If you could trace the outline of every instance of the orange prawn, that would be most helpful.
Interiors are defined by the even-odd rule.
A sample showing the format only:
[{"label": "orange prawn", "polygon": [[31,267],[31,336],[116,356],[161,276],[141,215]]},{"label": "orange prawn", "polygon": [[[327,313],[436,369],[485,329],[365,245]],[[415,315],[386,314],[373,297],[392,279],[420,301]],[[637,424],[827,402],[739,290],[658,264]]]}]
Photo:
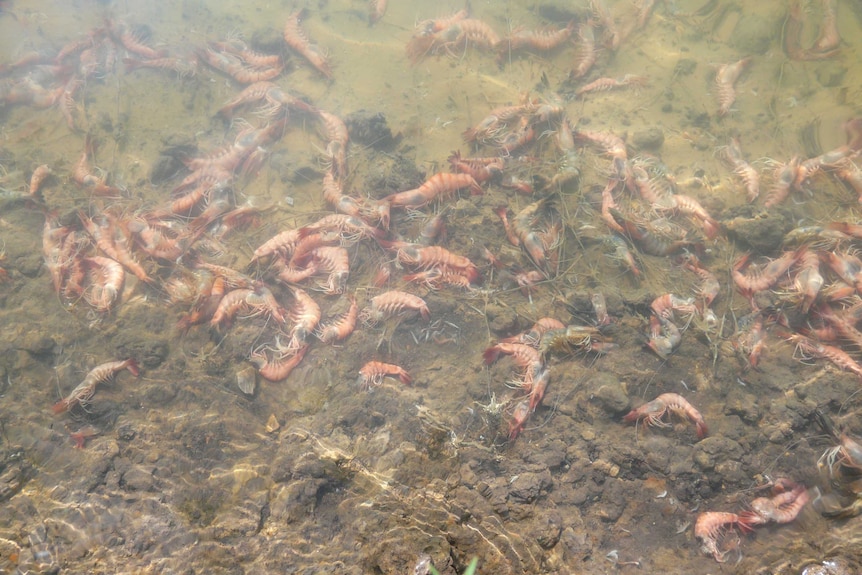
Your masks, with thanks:
[{"label": "orange prawn", "polygon": [[312,43],[300,25],[301,21],[304,16],[304,9],[289,15],[283,31],[283,36],[287,45],[298,54],[307,60],[311,65],[328,79],[332,79],[332,70],[328,57],[321,49],[318,45]]},{"label": "orange prawn", "polygon": [[408,385],[412,382],[412,378],[408,372],[403,368],[397,365],[385,363],[377,361],[368,361],[359,371],[359,375],[358,381],[363,389],[369,389],[381,385],[384,377],[389,376],[397,376],[403,384]]},{"label": "orange prawn", "polygon": [[414,189],[395,193],[384,198],[394,207],[415,208],[424,207],[438,198],[445,198],[464,188],[469,188],[473,195],[482,195],[483,191],[472,175],[464,173],[453,174],[449,173],[437,173],[419,187]]},{"label": "orange prawn", "polygon": [[626,422],[634,422],[644,418],[647,425],[659,427],[670,427],[670,424],[663,420],[664,416],[670,412],[687,418],[695,424],[698,437],[702,439],[708,434],[708,428],[700,412],[683,397],[675,393],[666,393],[660,395],[653,400],[631,411],[622,420]]},{"label": "orange prawn", "polygon": [[719,549],[719,542],[726,533],[728,529],[732,529],[734,526],[739,527],[742,532],[751,531],[751,527],[743,517],[734,513],[720,512],[704,512],[699,515],[696,521],[694,531],[696,538],[700,539],[702,544],[701,548],[704,553],[711,554],[718,563],[724,563],[727,550]]}]

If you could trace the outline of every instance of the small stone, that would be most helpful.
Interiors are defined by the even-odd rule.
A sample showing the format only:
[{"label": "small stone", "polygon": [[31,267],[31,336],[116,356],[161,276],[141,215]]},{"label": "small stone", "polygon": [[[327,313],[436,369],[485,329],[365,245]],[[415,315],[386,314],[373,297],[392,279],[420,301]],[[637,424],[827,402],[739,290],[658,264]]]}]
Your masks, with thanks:
[{"label": "small stone", "polygon": [[663,131],[659,127],[653,126],[644,130],[640,130],[634,133],[632,139],[632,143],[636,148],[641,149],[658,150],[663,145],[664,139]]},{"label": "small stone", "polygon": [[256,384],[256,372],[255,368],[251,366],[247,366],[246,368],[239,370],[236,374],[237,384],[242,393],[249,395],[254,395]]},{"label": "small stone", "polygon": [[122,477],[121,483],[127,490],[134,491],[148,491],[152,489],[154,485],[155,479],[153,475],[153,469],[149,467],[139,466],[134,466],[126,471]]},{"label": "small stone", "polygon": [[620,381],[609,374],[598,374],[592,385],[598,385],[598,387],[590,399],[605,411],[611,414],[622,414],[630,409],[630,402]]},{"label": "small stone", "polygon": [[271,414],[268,420],[266,425],[266,429],[267,433],[271,433],[277,431],[281,425],[275,415],[276,414]]},{"label": "small stone", "polygon": [[593,548],[590,534],[583,524],[583,521],[578,518],[581,525],[574,527],[566,527],[561,534],[561,542],[563,546],[563,551],[567,559],[572,562],[583,561],[590,557]]},{"label": "small stone", "polygon": [[748,14],[745,18],[741,18],[730,35],[730,41],[738,50],[742,54],[765,54],[772,45],[772,30],[775,28],[776,22],[759,16]]},{"label": "small stone", "polygon": [[612,522],[616,521],[622,514],[627,504],[627,494],[630,493],[633,487],[631,483],[618,480],[616,481],[607,481],[604,486],[600,501],[594,509],[597,516],[603,521]]},{"label": "small stone", "polygon": [[517,314],[511,308],[507,308],[499,305],[489,304],[486,308],[486,312],[490,329],[494,334],[499,336],[508,335],[517,331],[519,324],[519,319]]},{"label": "small stone", "polygon": [[266,26],[257,29],[253,32],[250,39],[250,43],[253,48],[260,51],[275,54],[280,53],[284,49],[283,45],[284,41],[279,29],[274,29]]},{"label": "small stone", "polygon": [[729,392],[725,401],[724,412],[727,415],[737,415],[747,424],[754,425],[760,420],[761,414],[754,396],[737,389]]},{"label": "small stone", "polygon": [[693,59],[687,58],[681,58],[676,64],[674,70],[674,74],[679,76],[683,76],[692,74],[697,66],[697,61]]},{"label": "small stone", "polygon": [[593,467],[610,477],[614,478],[618,476],[620,472],[619,466],[615,464],[602,459],[597,459],[592,463]]},{"label": "small stone", "polygon": [[725,483],[742,482],[746,481],[746,476],[743,470],[742,465],[739,461],[727,460],[719,463],[715,465],[714,473],[721,478]]},{"label": "small stone", "polygon": [[732,460],[739,460],[743,453],[743,448],[736,441],[723,437],[708,437],[697,444],[694,450],[693,459],[702,471],[712,471],[719,462]]},{"label": "small stone", "polygon": [[136,435],[136,430],[129,424],[125,424],[120,426],[117,430],[116,434],[118,439],[125,441],[130,441],[134,439]]},{"label": "small stone", "polygon": [[768,253],[779,249],[786,233],[794,227],[794,221],[779,212],[770,212],[766,214],[754,211],[755,210],[747,204],[729,212],[730,219],[723,222],[725,230],[732,239],[743,244],[746,248],[759,253]]},{"label": "small stone", "polygon": [[545,516],[543,521],[539,520],[540,527],[535,530],[534,535],[537,542],[542,548],[548,550],[554,547],[559,542],[562,531],[563,520],[556,512],[552,511]]},{"label": "small stone", "polygon": [[540,473],[525,472],[518,475],[511,483],[509,487],[509,497],[514,501],[520,503],[532,503],[539,497],[542,492],[546,492],[553,484],[549,470],[545,470]]}]

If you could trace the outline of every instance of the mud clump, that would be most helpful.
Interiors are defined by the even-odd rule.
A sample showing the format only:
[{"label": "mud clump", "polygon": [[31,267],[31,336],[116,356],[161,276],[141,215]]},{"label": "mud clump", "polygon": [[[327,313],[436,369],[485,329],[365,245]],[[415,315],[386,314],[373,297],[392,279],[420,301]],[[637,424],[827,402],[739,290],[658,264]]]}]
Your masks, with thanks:
[{"label": "mud clump", "polygon": [[365,179],[365,188],[373,197],[380,198],[393,193],[410,189],[417,187],[425,181],[425,173],[418,168],[414,161],[401,153],[392,154],[376,154],[373,163],[369,166],[368,173]]},{"label": "mud clump", "polygon": [[348,115],[344,120],[353,142],[382,151],[391,149],[398,141],[393,135],[387,123],[385,115],[381,112],[374,112],[361,110]]},{"label": "mud clump", "polygon": [[776,211],[766,212],[752,206],[743,206],[731,211],[729,219],[723,220],[723,226],[729,238],[739,243],[746,249],[750,249],[759,254],[770,254],[779,250],[784,237],[793,227],[793,223],[784,215]]},{"label": "mud clump", "polygon": [[634,132],[632,139],[632,143],[638,150],[649,150],[655,152],[661,148],[664,142],[664,134],[661,128],[657,126],[653,126],[645,129]]},{"label": "mud clump", "polygon": [[117,344],[116,350],[116,356],[125,358],[127,357],[136,359],[143,368],[150,369],[154,369],[159,367],[164,361],[168,355],[168,345],[166,341],[158,340],[134,340],[131,339]]},{"label": "mud clump", "polygon": [[766,19],[756,15],[749,15],[740,19],[730,36],[730,40],[737,48],[741,54],[765,54],[769,49],[771,45],[774,31],[779,27],[778,22]]}]

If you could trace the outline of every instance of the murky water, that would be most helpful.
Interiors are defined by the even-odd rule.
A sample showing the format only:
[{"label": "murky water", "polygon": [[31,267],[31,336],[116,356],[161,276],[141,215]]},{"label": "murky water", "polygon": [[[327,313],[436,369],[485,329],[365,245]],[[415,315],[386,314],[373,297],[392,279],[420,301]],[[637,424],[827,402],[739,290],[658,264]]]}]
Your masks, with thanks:
[{"label": "murky water", "polygon": [[[793,293],[804,266],[792,228],[857,221],[858,194],[838,172],[860,161],[851,154],[806,175],[797,171],[787,199],[772,206],[782,168],[854,142],[844,123],[862,115],[862,12],[856,3],[837,1],[838,47],[818,50],[827,3],[660,2],[641,26],[631,2],[607,2],[608,22],[585,2],[485,2],[471,5],[476,31],[465,44],[455,36],[406,57],[428,22],[455,14],[463,5],[391,2],[381,20],[369,27],[369,2],[318,3],[164,2],[155,7],[129,3],[4,2],[0,14],[0,61],[4,62],[0,122],[0,267],[8,274],[0,290],[0,572],[91,573],[409,573],[426,553],[442,573],[460,573],[478,555],[480,573],[856,573],[862,548],[861,520],[820,515],[855,502],[857,471],[837,461],[832,475],[817,462],[836,442],[818,424],[818,409],[852,437],[861,437],[859,377],[786,341],[792,334],[826,338],[838,312],[855,321],[853,285],[838,301],[828,298],[843,286],[828,253],[852,254],[859,240],[818,231],[803,238],[828,288],[809,301]],[[277,280],[276,257],[252,258],[256,248],[280,232],[307,226],[332,213],[320,182],[333,173],[377,232],[350,243],[345,295],[325,293],[326,273],[299,282],[327,320],[347,311],[351,294],[361,310],[387,289],[423,297],[431,313],[364,323],[334,346],[308,336],[303,359],[283,382],[251,375],[289,345],[297,322],[295,289]],[[315,112],[245,104],[234,115],[217,113],[245,87],[197,59],[214,43],[238,38],[260,53],[283,56],[284,70],[270,81],[306,104],[345,120],[350,138],[344,173],[331,160],[331,139]],[[700,512],[746,513],[767,484],[782,476],[804,485],[812,500],[793,521],[720,536],[725,565],[701,551],[693,529]],[[444,172],[455,149],[464,157],[503,157],[501,174],[482,185],[482,195],[465,190],[415,210],[392,209],[389,231],[373,217],[376,201]],[[386,242],[419,240],[426,220],[443,211],[448,233],[434,242],[471,261],[480,275],[469,288],[406,282],[401,276],[422,271]],[[244,307],[233,321],[213,327],[194,295],[203,263],[229,267],[259,296],[267,287],[289,317]],[[541,365],[551,375],[543,398],[534,388],[532,413],[517,363],[505,354],[487,367],[482,352],[544,318],[582,327],[577,336],[544,341]],[[101,249],[82,221],[117,222],[151,282],[127,273],[116,300],[92,285],[106,281]],[[195,161],[207,164],[234,153],[259,161],[230,169],[225,193],[177,213],[164,214]],[[622,422],[626,413],[663,393],[680,394],[699,410],[710,432],[701,439],[690,421],[674,416],[667,428]],[[92,400],[59,414],[50,409],[98,365],[131,357],[140,365],[140,376],[123,371],[98,386]],[[692,270],[694,256],[720,285],[709,322],[703,305],[661,319],[649,307],[663,293],[694,298],[705,277]],[[331,81],[286,46],[282,33],[289,16],[304,7],[301,29],[332,59]],[[795,253],[793,263],[751,300],[738,290],[731,271],[745,252],[753,265],[737,268],[755,281],[766,259]],[[546,37],[572,23],[574,35],[549,51],[491,49],[488,38],[539,29]],[[734,138],[761,180],[761,195],[749,204],[744,183],[725,158]],[[369,360],[399,365],[413,378],[409,386],[390,376],[367,392],[356,378]],[[721,115],[716,73],[743,57],[751,60],[734,84],[737,98]],[[226,215],[192,219],[219,203],[258,210],[254,224],[226,230]],[[471,145],[461,135],[502,106],[527,106]],[[142,44],[195,70],[154,68],[122,41],[122,29]],[[620,78],[642,76],[631,86],[579,94],[578,89],[599,78]],[[609,182],[619,210],[608,216],[627,229],[614,235],[602,213],[602,191]],[[142,229],[180,245],[174,256],[153,256]],[[278,132],[245,150],[237,137],[279,122]],[[666,203],[669,191],[698,200],[708,217]],[[53,171],[36,196],[26,194],[31,173],[45,163]],[[595,63],[579,78],[574,77],[590,34],[595,38]],[[651,205],[637,189],[635,174],[649,180],[663,199]],[[66,270],[58,293],[46,261],[83,277],[79,292]],[[849,329],[832,345],[860,360]],[[604,295],[610,323],[598,330],[595,295]],[[528,142],[502,150],[501,137],[530,132]],[[72,232],[76,238],[54,253],[44,245]],[[53,105],[38,107],[36,99],[59,88]],[[508,235],[497,213],[504,206],[515,233]],[[392,272],[388,285],[374,287],[379,268]],[[575,132],[573,147],[560,141],[567,122]],[[533,186],[529,196],[514,188],[518,180]],[[517,282],[539,270],[532,288]],[[93,181],[119,190],[99,195]],[[66,46],[72,53],[55,66],[55,56]]]}]

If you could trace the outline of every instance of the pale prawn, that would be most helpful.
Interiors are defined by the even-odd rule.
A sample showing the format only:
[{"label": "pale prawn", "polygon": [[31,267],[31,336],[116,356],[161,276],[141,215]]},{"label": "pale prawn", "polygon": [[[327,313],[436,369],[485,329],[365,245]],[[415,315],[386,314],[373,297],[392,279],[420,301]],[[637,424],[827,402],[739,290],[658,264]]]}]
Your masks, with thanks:
[{"label": "pale prawn", "polygon": [[347,338],[354,330],[356,325],[358,314],[358,305],[355,296],[349,296],[350,305],[347,311],[324,324],[319,325],[313,334],[320,340],[325,343],[333,343]]},{"label": "pale prawn", "polygon": [[281,56],[276,54],[265,54],[251,49],[245,41],[235,36],[233,36],[224,41],[213,42],[213,45],[220,50],[229,52],[239,57],[250,66],[258,68],[277,67],[281,65]]},{"label": "pale prawn", "polygon": [[319,46],[311,42],[305,32],[301,27],[301,21],[304,16],[304,9],[289,15],[283,31],[283,37],[287,45],[298,54],[304,58],[318,71],[328,79],[332,79],[332,70],[328,57]]},{"label": "pale prawn", "polygon": [[848,252],[841,253],[832,251],[821,252],[820,256],[841,279],[849,285],[854,286],[858,292],[862,288],[862,259],[852,253]]},{"label": "pale prawn", "polygon": [[247,305],[247,299],[255,293],[252,289],[244,288],[239,289],[234,289],[230,291],[222,297],[210,321],[211,326],[217,328],[229,326],[238,312]]},{"label": "pale prawn", "polygon": [[106,185],[106,174],[98,175],[92,174],[89,164],[89,159],[95,152],[96,145],[95,141],[88,137],[85,144],[85,150],[76,164],[73,170],[72,179],[75,183],[84,188],[99,196],[119,196],[122,190],[117,187]]},{"label": "pale prawn", "polygon": [[465,142],[483,141],[496,137],[499,133],[501,129],[505,128],[510,121],[516,120],[525,114],[531,113],[535,109],[536,101],[528,99],[524,102],[517,105],[499,107],[494,109],[475,126],[464,131],[462,135]]},{"label": "pale prawn", "polygon": [[156,50],[145,44],[142,39],[142,34],[122,21],[108,20],[106,26],[110,35],[120,42],[123,47],[130,52],[147,59],[155,59],[165,56],[165,52],[161,50]]},{"label": "pale prawn", "polygon": [[779,205],[788,197],[792,188],[799,177],[800,161],[800,157],[794,157],[787,163],[779,166],[775,171],[773,184],[764,202],[764,207],[769,208]]},{"label": "pale prawn", "polygon": [[363,389],[368,389],[381,385],[384,377],[389,376],[396,376],[403,384],[408,385],[412,382],[412,378],[408,372],[403,368],[397,365],[376,361],[368,361],[359,371],[359,375],[358,381]]},{"label": "pale prawn", "polygon": [[283,231],[266,241],[255,250],[251,259],[251,263],[268,256],[277,253],[283,256],[290,256],[299,242],[308,234],[308,230],[300,228],[298,229],[292,229]]},{"label": "pale prawn", "polygon": [[786,252],[779,257],[771,261],[761,269],[745,273],[743,271],[749,259],[749,255],[745,254],[735,263],[732,269],[732,277],[741,293],[749,297],[755,293],[768,289],[778,281],[798,260],[802,253],[802,249],[791,252]]},{"label": "pale prawn", "polygon": [[363,212],[363,204],[358,200],[350,196],[344,195],[341,183],[333,174],[332,169],[325,174],[323,182],[323,197],[325,202],[338,213],[359,217]]},{"label": "pale prawn", "polygon": [[329,276],[326,282],[319,286],[328,294],[339,294],[344,292],[349,274],[349,256],[347,250],[340,246],[320,246],[311,251],[311,257],[318,265],[320,270],[329,271]]},{"label": "pale prawn", "polygon": [[258,373],[267,380],[275,382],[286,379],[290,374],[299,364],[303,359],[308,349],[309,345],[303,345],[289,353],[283,353],[269,361],[261,352],[252,354],[252,361],[258,365]]},{"label": "pale prawn", "polygon": [[473,195],[480,195],[484,193],[476,180],[469,174],[461,173],[457,174],[447,173],[439,173],[434,175],[417,188],[392,194],[385,198],[393,207],[422,208],[438,198],[442,199],[452,195],[461,189],[469,188]]},{"label": "pale prawn", "polygon": [[758,196],[760,192],[760,180],[759,173],[745,160],[741,149],[739,140],[736,138],[732,138],[727,146],[724,147],[721,156],[724,161],[734,170],[734,174],[744,183],[746,190],[748,201],[753,202]]},{"label": "pale prawn", "polygon": [[418,296],[397,290],[391,290],[372,298],[368,307],[361,311],[359,319],[370,326],[390,317],[397,316],[402,316],[412,312],[417,313],[427,322],[430,318],[430,312],[425,301]]},{"label": "pale prawn", "polygon": [[136,360],[130,358],[125,360],[105,363],[93,368],[79,385],[75,387],[70,394],[52,406],[52,411],[56,414],[66,411],[76,405],[85,406],[94,395],[97,385],[113,378],[116,373],[126,369],[136,377],[139,376],[139,368]]},{"label": "pale prawn", "polygon": [[619,79],[606,77],[600,78],[578,88],[575,93],[577,95],[582,95],[589,92],[604,91],[627,87],[642,87],[647,85],[648,81],[646,77],[633,74],[627,74]]},{"label": "pale prawn", "polygon": [[488,24],[478,19],[465,18],[454,23],[450,26],[435,34],[430,48],[432,52],[442,48],[451,54],[453,48],[470,45],[480,48],[493,50],[500,44],[500,38]]},{"label": "pale prawn", "polygon": [[513,31],[499,43],[498,62],[511,52],[527,49],[542,52],[550,51],[558,47],[571,38],[576,26],[575,21],[571,20],[566,27],[558,29],[526,30],[522,28],[517,28]]},{"label": "pale prawn", "polygon": [[217,114],[226,117],[230,117],[236,108],[251,103],[264,100],[270,90],[278,86],[274,83],[266,81],[252,83],[245,88],[235,97],[222,106],[217,112]]},{"label": "pale prawn", "polygon": [[321,311],[319,306],[309,294],[300,288],[293,288],[293,295],[296,302],[290,311],[290,319],[295,323],[290,334],[290,340],[288,344],[287,349],[292,351],[304,346],[308,335],[313,333],[320,321],[321,315]]},{"label": "pale prawn", "polygon": [[520,343],[507,343],[501,341],[487,348],[483,353],[483,358],[485,365],[490,365],[497,361],[500,356],[504,354],[511,356],[517,365],[522,368],[526,368],[532,365],[542,363],[540,352],[536,347]]},{"label": "pale prawn", "polygon": [[509,441],[514,441],[522,431],[532,412],[530,409],[530,403],[526,399],[518,403],[515,407],[512,414],[512,419],[509,425],[509,430],[508,437]]},{"label": "pale prawn", "polygon": [[396,248],[398,261],[404,265],[416,267],[423,270],[434,268],[450,269],[467,278],[471,283],[477,281],[479,277],[478,269],[472,261],[467,257],[455,254],[440,246],[424,246],[413,244],[389,244]]},{"label": "pale prawn", "polygon": [[79,218],[88,234],[92,237],[96,244],[106,255],[124,266],[143,282],[148,283],[153,281],[141,265],[134,257],[129,249],[128,240],[122,228],[117,223],[107,216],[103,217],[98,224],[79,210]]},{"label": "pale prawn", "polygon": [[685,260],[684,267],[698,275],[701,280],[700,284],[696,290],[697,295],[700,300],[699,305],[699,311],[703,314],[719,294],[721,287],[719,281],[713,273],[701,266],[696,256],[690,254]]},{"label": "pale prawn", "polygon": [[691,317],[697,310],[695,303],[693,298],[683,298],[672,293],[668,293],[654,299],[650,305],[652,312],[659,317],[666,319],[672,319],[674,312],[678,312],[684,316]]},{"label": "pale prawn", "polygon": [[669,195],[673,211],[674,210],[681,213],[690,215],[699,220],[707,238],[712,239],[716,237],[719,231],[719,224],[706,210],[697,199],[690,196],[679,194]]},{"label": "pale prawn", "polygon": [[647,347],[653,351],[662,359],[666,359],[674,352],[681,342],[682,332],[672,321],[661,316],[653,315],[650,319],[650,329]]},{"label": "pale prawn", "polygon": [[744,58],[732,64],[724,64],[717,66],[715,81],[719,106],[718,116],[723,116],[727,114],[736,99],[736,93],[734,85],[742,73],[747,67],[752,59]]},{"label": "pale prawn", "polygon": [[369,22],[369,26],[373,25],[382,19],[387,9],[387,0],[371,0],[370,5]]},{"label": "pale prawn", "polygon": [[851,187],[858,197],[858,202],[862,205],[862,170],[852,162],[848,161],[839,168],[835,173],[845,184]]},{"label": "pale prawn", "polygon": [[750,502],[751,510],[740,514],[740,518],[748,525],[760,525],[772,522],[780,524],[788,523],[794,520],[809,501],[809,497],[805,485],[794,485],[791,489],[770,497],[758,497]]},{"label": "pale prawn", "polygon": [[83,260],[86,267],[89,271],[90,283],[85,293],[85,300],[98,311],[107,312],[112,308],[122,290],[125,274],[122,265],[114,260],[109,258],[98,256],[92,256]]},{"label": "pale prawn", "polygon": [[274,294],[264,285],[261,283],[255,286],[252,294],[246,296],[245,301],[250,307],[268,314],[277,322],[281,323],[285,322],[284,311],[275,298]]},{"label": "pale prawn", "polygon": [[698,437],[702,439],[708,434],[708,428],[700,412],[683,397],[675,393],[665,393],[639,407],[632,410],[622,419],[626,422],[634,422],[644,418],[647,425],[659,427],[670,427],[669,423],[663,420],[664,416],[669,413],[688,418],[691,422],[695,424]]},{"label": "pale prawn", "polygon": [[576,63],[571,73],[571,78],[576,79],[586,75],[596,62],[597,57],[597,53],[594,30],[592,24],[588,22],[582,22],[577,29],[577,37],[578,55]]},{"label": "pale prawn", "polygon": [[695,537],[701,540],[703,553],[711,554],[718,563],[724,563],[727,551],[719,548],[720,541],[729,529],[739,527],[741,531],[752,531],[750,527],[743,517],[734,513],[720,512],[702,512],[697,518],[694,530]]},{"label": "pale prawn", "polygon": [[835,467],[837,465],[848,468],[857,473],[862,473],[862,443],[852,437],[846,433],[840,433],[835,429],[832,434],[836,436],[839,444],[826,450],[818,461],[818,468],[827,467],[830,478],[834,477]]},{"label": "pale prawn", "polygon": [[347,214],[330,214],[311,224],[304,226],[303,229],[307,231],[330,232],[337,235],[340,245],[347,247],[354,244],[364,238],[378,238],[385,234],[380,230],[371,226],[361,219]]},{"label": "pale prawn", "polygon": [[313,261],[306,262],[303,266],[296,266],[283,259],[277,259],[274,264],[277,271],[277,276],[278,280],[288,285],[298,284],[318,273],[317,264]]},{"label": "pale prawn", "polygon": [[335,115],[318,109],[317,114],[323,125],[324,131],[324,135],[327,141],[326,153],[331,163],[332,169],[336,178],[344,178],[347,174],[347,149],[349,141],[349,134],[347,126],[342,119]]},{"label": "pale prawn", "polygon": [[505,161],[501,158],[497,157],[485,158],[462,158],[459,151],[455,151],[449,156],[448,161],[453,172],[470,174],[478,183],[483,183],[499,177],[505,167]]},{"label": "pale prawn", "polygon": [[798,350],[809,357],[825,358],[831,361],[840,368],[852,372],[862,379],[862,366],[847,353],[839,348],[820,343],[798,334],[792,334],[787,337],[788,341],[796,344]]},{"label": "pale prawn", "polygon": [[459,287],[469,291],[473,289],[469,278],[463,275],[457,270],[447,268],[435,267],[415,273],[405,275],[401,278],[406,282],[414,282],[419,283],[432,290],[436,290],[443,286],[447,285]]},{"label": "pale prawn", "polygon": [[29,194],[32,196],[36,196],[39,192],[43,183],[44,183],[47,178],[53,175],[51,168],[47,164],[43,164],[35,168],[31,176],[29,184]]},{"label": "pale prawn", "polygon": [[508,210],[507,206],[501,206],[494,209],[494,213],[501,219],[507,238],[512,245],[516,246],[520,246],[520,239],[514,228],[510,223],[508,217]]},{"label": "pale prawn", "polygon": [[551,330],[564,329],[565,325],[557,319],[548,317],[538,319],[530,329],[517,335],[506,338],[500,340],[500,343],[518,343],[531,346],[537,348],[542,337],[545,333]]}]

